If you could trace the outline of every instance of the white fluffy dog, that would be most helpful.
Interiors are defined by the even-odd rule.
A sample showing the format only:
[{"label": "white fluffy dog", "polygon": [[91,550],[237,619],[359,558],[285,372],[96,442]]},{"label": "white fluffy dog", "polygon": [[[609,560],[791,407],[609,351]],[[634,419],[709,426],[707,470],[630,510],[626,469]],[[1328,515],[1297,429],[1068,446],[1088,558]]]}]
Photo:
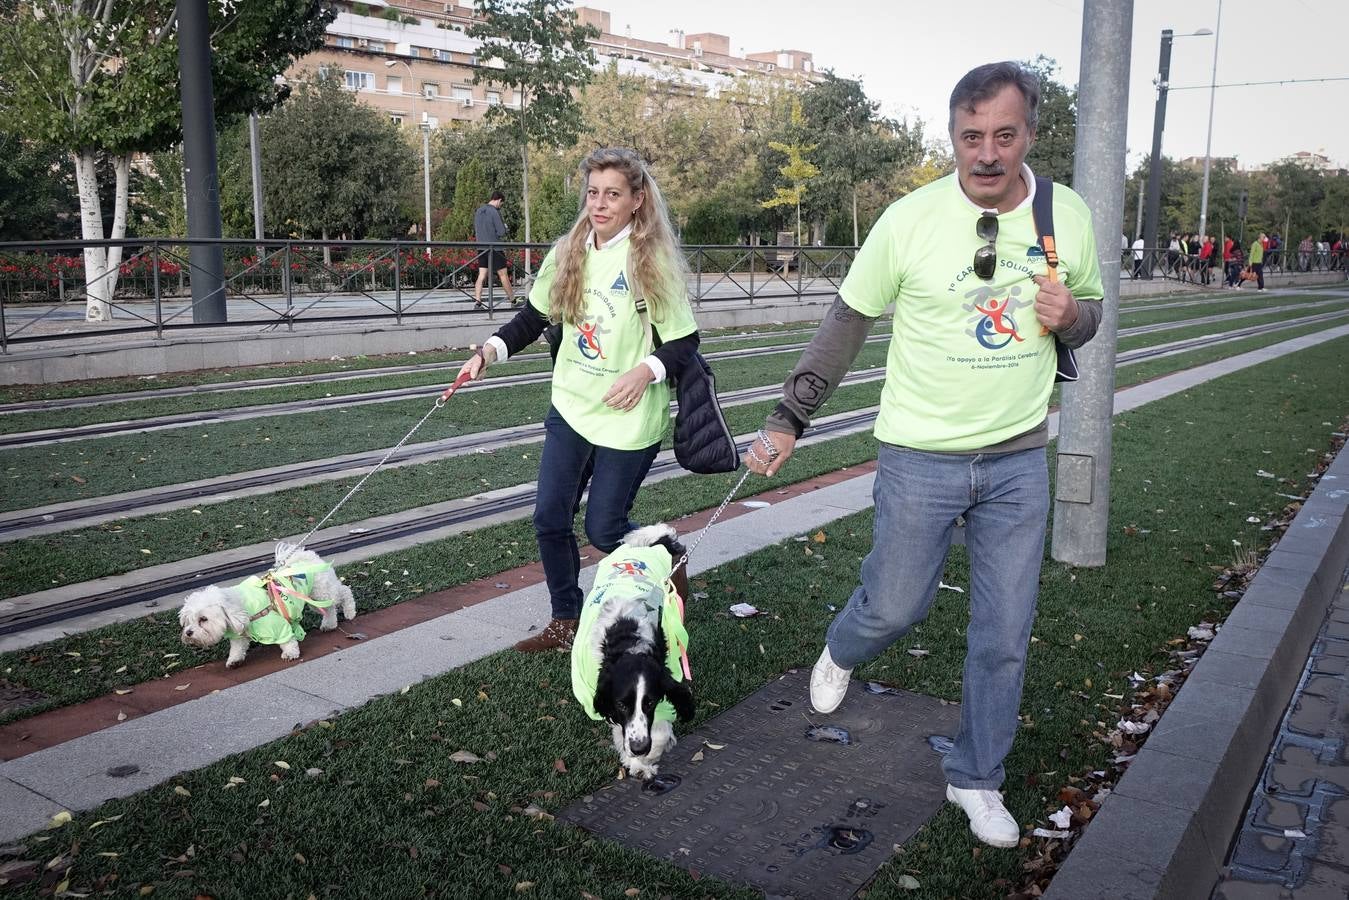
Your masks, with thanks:
[{"label": "white fluffy dog", "polygon": [[352,591],[338,577],[332,567],[311,550],[294,551],[289,545],[281,544],[277,547],[275,569],[264,576],[252,576],[239,584],[226,587],[210,586],[187,595],[179,615],[182,643],[205,649],[224,639],[230,640],[226,667],[235,668],[244,661],[250,642],[280,645],[282,660],[299,659],[299,642],[305,635],[300,623],[305,606],[316,606],[322,613],[321,630],[330,631],[337,627],[339,604],[344,619],[351,620],[357,615]]}]

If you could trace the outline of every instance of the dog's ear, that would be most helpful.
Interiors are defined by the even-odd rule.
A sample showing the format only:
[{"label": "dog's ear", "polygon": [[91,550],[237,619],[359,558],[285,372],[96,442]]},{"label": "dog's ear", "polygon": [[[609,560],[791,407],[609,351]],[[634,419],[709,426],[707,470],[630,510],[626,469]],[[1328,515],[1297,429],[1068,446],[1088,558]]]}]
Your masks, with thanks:
[{"label": "dog's ear", "polygon": [[241,635],[247,635],[249,630],[250,618],[246,610],[240,604],[226,603],[221,604],[220,608],[222,615],[228,624],[231,630]]},{"label": "dog's ear", "polygon": [[691,689],[688,681],[676,681],[667,669],[663,672],[662,687],[665,698],[670,701],[674,708],[679,721],[687,722],[693,719],[696,712],[695,703]]},{"label": "dog's ear", "polygon": [[611,666],[602,664],[597,680],[593,704],[595,712],[608,722],[617,724],[617,711],[615,706],[614,683]]}]

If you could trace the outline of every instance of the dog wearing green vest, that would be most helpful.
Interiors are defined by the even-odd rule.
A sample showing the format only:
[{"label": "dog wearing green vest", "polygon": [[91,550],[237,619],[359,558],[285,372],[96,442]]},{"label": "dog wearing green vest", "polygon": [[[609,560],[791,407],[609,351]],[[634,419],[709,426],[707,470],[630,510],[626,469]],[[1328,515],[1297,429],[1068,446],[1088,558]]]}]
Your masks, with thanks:
[{"label": "dog wearing green vest", "polygon": [[659,757],[677,743],[671,722],[692,720],[695,710],[687,661],[688,636],[684,626],[681,591],[687,593],[687,580],[673,569],[684,552],[671,525],[660,524],[638,529],[625,536],[621,545],[599,563],[594,584],[583,605],[572,645],[571,666],[573,693],[589,718],[610,722],[614,746],[622,765],[633,776],[648,780],[656,774]]},{"label": "dog wearing green vest", "polygon": [[313,552],[282,543],[277,546],[274,569],[260,576],[251,576],[239,584],[226,587],[210,586],[187,595],[180,611],[181,639],[185,645],[201,648],[211,647],[223,639],[229,640],[228,668],[235,668],[243,663],[250,643],[280,645],[282,660],[299,659],[299,642],[306,636],[301,620],[306,607],[313,607],[321,613],[320,631],[331,631],[337,627],[339,605],[343,617],[350,621],[357,614],[351,589],[339,579],[332,567]]}]

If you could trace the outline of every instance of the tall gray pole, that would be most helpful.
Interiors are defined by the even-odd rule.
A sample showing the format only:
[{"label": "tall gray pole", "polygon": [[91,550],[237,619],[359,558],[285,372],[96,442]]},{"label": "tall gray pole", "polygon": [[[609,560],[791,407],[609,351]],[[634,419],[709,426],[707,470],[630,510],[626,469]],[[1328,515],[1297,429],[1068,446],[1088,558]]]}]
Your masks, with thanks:
[{"label": "tall gray pole", "polygon": [[1064,386],[1059,419],[1057,474],[1051,552],[1053,559],[1078,566],[1101,566],[1106,562],[1111,460],[1111,438],[1121,257],[1115,246],[1124,204],[1124,170],[1130,58],[1127,49],[1131,42],[1133,0],[1086,0],[1082,30],[1083,38],[1081,59],[1095,61],[1081,68],[1073,184],[1091,212],[1104,293],[1103,314],[1096,337],[1078,353],[1080,380]]},{"label": "tall gray pole", "polygon": [[1211,78],[1209,115],[1204,163],[1199,224],[1200,240],[1207,234],[1207,207],[1209,191],[1211,160],[1211,144],[1216,88],[1216,74],[1221,21],[1222,0],[1218,0],[1217,19],[1214,32],[1214,60]]},{"label": "tall gray pole", "polygon": [[[184,144],[184,174],[187,187],[188,237],[219,241],[222,235],[208,20],[206,0],[178,0],[177,10]],[[194,325],[226,322],[223,252],[221,243],[190,245],[191,285]]]},{"label": "tall gray pole", "polygon": [[[249,129],[254,226],[255,237],[260,243],[264,237],[263,203],[262,198],[262,180],[260,160],[260,147],[259,124],[256,112],[249,112]],[[259,249],[260,257],[263,251],[260,244]]]},{"label": "tall gray pole", "polygon": [[[1164,29],[1161,35],[1161,43],[1151,156],[1148,179],[1146,211],[1144,223],[1145,246],[1153,251],[1158,247],[1161,176],[1162,171],[1161,150],[1168,88],[1169,68],[1173,33],[1171,29]],[[1150,267],[1146,277],[1151,277]]]}]

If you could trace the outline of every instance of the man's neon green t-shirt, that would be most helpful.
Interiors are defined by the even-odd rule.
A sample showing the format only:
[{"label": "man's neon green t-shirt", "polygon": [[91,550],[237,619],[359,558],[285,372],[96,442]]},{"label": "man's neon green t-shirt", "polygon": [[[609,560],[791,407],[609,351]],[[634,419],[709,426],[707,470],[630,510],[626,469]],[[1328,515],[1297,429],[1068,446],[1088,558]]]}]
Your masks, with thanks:
[{"label": "man's neon green t-shirt", "polygon": [[[973,255],[985,242],[975,234],[981,210],[967,199],[954,174],[929,184],[891,205],[872,228],[839,291],[844,302],[866,316],[877,317],[894,301],[894,326],[875,434],[880,441],[924,451],[962,452],[994,445],[1036,428],[1045,417],[1056,368],[1054,337],[1042,332],[1032,306],[1039,289],[1031,277],[1048,272],[1032,214],[1032,194],[1017,209],[998,215],[997,264],[993,278],[984,282],[973,271]],[[1059,276],[1076,299],[1101,299],[1103,292],[1089,210],[1078,195],[1060,184],[1053,191],[1054,227]]]},{"label": "man's neon green t-shirt", "polygon": [[[589,244],[586,264],[583,319],[577,324],[564,322],[561,343],[552,378],[552,403],[569,425],[590,443],[612,449],[641,450],[661,441],[668,426],[670,394],[667,382],[649,385],[636,406],[628,412],[608,408],[601,399],[620,376],[638,365],[652,350],[636,307],[627,269],[629,241],[626,237],[600,250]],[[697,327],[682,283],[671,289],[677,301],[665,303],[664,321],[652,318],[652,326],[666,342],[695,333]],[[544,316],[550,315],[549,294],[556,274],[555,247],[543,261],[529,296],[529,303]]]}]

